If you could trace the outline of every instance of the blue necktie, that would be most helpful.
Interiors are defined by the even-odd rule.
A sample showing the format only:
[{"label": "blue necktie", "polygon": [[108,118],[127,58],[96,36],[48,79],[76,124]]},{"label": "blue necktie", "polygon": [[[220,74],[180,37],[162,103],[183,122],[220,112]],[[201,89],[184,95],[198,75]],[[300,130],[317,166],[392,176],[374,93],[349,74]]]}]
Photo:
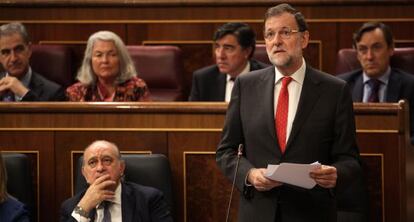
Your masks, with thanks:
[{"label": "blue necktie", "polygon": [[104,210],[104,214],[102,222],[111,222],[111,216],[109,208],[111,204],[111,202],[107,201],[103,201],[102,203]]}]

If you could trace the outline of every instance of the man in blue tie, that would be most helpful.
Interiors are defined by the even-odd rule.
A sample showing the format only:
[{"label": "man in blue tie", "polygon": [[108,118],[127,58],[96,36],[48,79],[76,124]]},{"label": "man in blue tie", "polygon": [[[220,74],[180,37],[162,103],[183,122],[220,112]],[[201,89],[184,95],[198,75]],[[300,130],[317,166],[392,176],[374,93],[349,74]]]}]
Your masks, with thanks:
[{"label": "man in blue tie", "polygon": [[139,222],[172,222],[171,213],[162,193],[156,189],[121,180],[125,169],[125,164],[116,145],[107,141],[102,140],[94,142],[85,149],[82,169],[82,173],[86,180],[89,186],[86,190],[77,194],[63,203],[61,209],[61,222],[81,222],[85,221],[96,222]]},{"label": "man in blue tie", "polygon": [[[394,46],[393,37],[390,28],[385,24],[378,22],[369,22],[362,25],[359,30],[354,33],[353,40],[353,46],[357,52],[357,58],[363,68],[356,70],[337,76],[347,82],[352,92],[352,97],[354,102],[397,102],[401,99],[407,99],[410,105],[411,143],[414,143],[413,131],[414,109],[414,76],[403,71],[390,66],[390,58],[394,52]],[[363,180],[357,180],[354,184],[348,187],[347,191],[337,195],[338,205],[342,212],[348,212],[348,217],[352,216],[352,221],[366,221],[368,209],[367,208],[368,197],[366,188]]]},{"label": "man in blue tie", "polygon": [[0,26],[0,62],[3,70],[0,73],[0,101],[55,101],[64,100],[65,96],[63,88],[59,85],[45,78],[31,69],[29,62],[32,53],[30,39],[25,27],[20,23],[11,23]]},{"label": "man in blue tie", "polygon": [[411,142],[414,145],[414,74],[405,72],[390,66],[390,59],[394,52],[394,44],[392,32],[388,26],[379,22],[369,22],[362,25],[359,30],[354,33],[353,40],[353,46],[357,52],[357,58],[363,68],[337,76],[347,81],[352,91],[353,102],[397,102],[401,99],[405,99],[409,102],[410,110]]}]

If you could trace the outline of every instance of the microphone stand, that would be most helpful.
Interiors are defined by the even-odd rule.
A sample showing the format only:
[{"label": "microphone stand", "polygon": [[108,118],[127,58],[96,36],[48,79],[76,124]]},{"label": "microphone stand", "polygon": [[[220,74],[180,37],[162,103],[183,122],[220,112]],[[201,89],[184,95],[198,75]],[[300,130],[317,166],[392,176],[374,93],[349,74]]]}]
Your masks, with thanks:
[{"label": "microphone stand", "polygon": [[230,197],[227,209],[226,218],[226,220],[224,221],[228,222],[230,211],[232,199],[234,189],[237,175],[238,169],[239,164],[241,156],[242,156],[243,144],[239,144],[238,148],[237,159],[235,171],[232,184],[231,190]]}]

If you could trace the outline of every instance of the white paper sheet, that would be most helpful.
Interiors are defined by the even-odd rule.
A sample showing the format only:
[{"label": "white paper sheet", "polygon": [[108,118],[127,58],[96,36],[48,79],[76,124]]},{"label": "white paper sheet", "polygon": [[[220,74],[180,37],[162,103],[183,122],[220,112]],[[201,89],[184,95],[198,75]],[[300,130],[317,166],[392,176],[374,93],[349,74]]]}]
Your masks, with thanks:
[{"label": "white paper sheet", "polygon": [[271,165],[269,164],[265,173],[265,176],[270,179],[293,185],[309,189],[313,188],[317,184],[309,175],[310,171],[317,168],[321,167],[321,165],[318,161],[314,163],[310,164],[283,163],[279,165]]}]

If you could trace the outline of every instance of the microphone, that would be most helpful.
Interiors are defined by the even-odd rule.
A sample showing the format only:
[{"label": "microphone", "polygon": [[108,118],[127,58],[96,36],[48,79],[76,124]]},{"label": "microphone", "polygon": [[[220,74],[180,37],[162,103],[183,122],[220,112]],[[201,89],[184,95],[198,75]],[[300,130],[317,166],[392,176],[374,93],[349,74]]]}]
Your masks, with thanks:
[{"label": "microphone", "polygon": [[243,149],[243,144],[239,144],[238,148],[237,159],[235,171],[231,188],[231,191],[228,206],[227,208],[226,219],[225,221],[228,222],[230,211],[232,199],[234,189],[236,180],[237,172],[238,172],[238,168]]}]

